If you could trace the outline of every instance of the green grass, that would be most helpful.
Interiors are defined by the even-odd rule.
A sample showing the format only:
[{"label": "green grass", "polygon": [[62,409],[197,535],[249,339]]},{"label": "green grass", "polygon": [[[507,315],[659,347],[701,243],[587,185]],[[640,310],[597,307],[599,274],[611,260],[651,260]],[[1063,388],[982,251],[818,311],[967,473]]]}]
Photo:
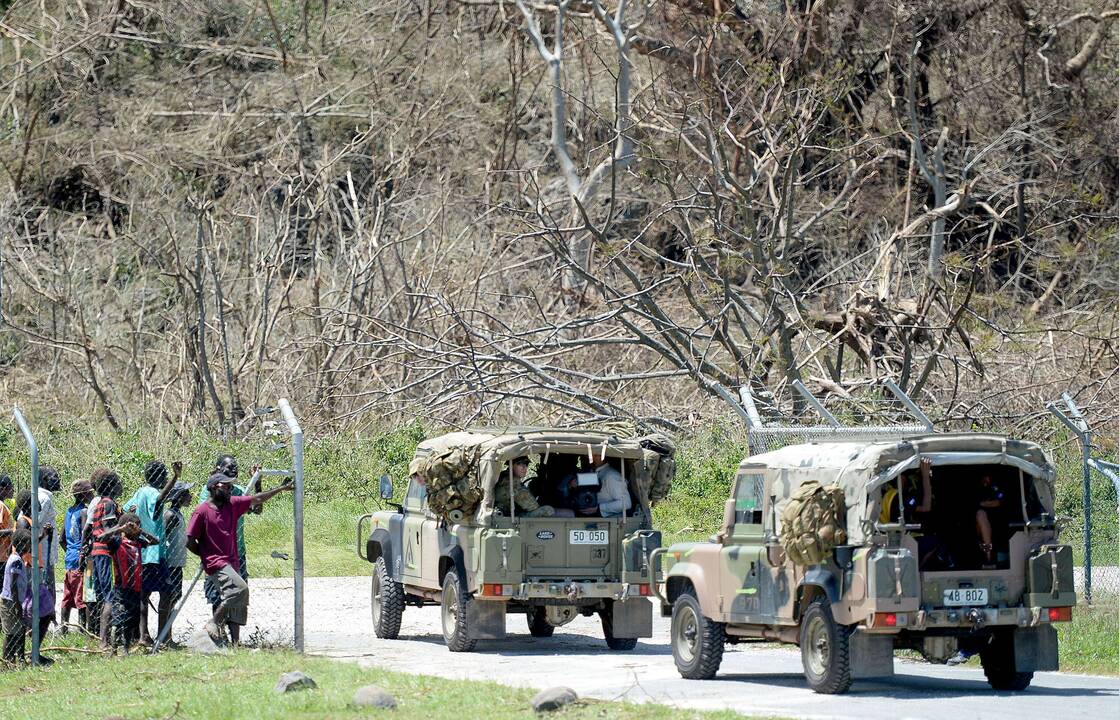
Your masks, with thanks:
[{"label": "green grass", "polygon": [[1119,598],[1112,597],[1109,603],[1100,602],[1091,607],[1080,606],[1074,610],[1072,623],[1057,623],[1061,670],[1084,673],[1119,675],[1119,606]]},{"label": "green grass", "polygon": [[[455,681],[379,670],[364,670],[357,665],[284,652],[243,650],[222,656],[207,657],[178,652],[111,658],[55,652],[56,664],[48,669],[0,672],[0,717],[32,716],[42,720],[69,720],[75,717],[172,718],[267,720],[326,718],[369,718],[385,711],[357,708],[349,704],[356,688],[374,683],[394,695],[399,707],[390,715],[397,720],[459,720],[465,717],[492,718],[535,718],[529,702],[535,691],[511,688],[488,682]],[[586,700],[549,716],[569,720],[660,720],[688,718],[728,719],[739,716],[731,712],[700,712],[660,706]],[[281,673],[299,668],[315,680],[319,688],[279,695],[271,691]]]}]

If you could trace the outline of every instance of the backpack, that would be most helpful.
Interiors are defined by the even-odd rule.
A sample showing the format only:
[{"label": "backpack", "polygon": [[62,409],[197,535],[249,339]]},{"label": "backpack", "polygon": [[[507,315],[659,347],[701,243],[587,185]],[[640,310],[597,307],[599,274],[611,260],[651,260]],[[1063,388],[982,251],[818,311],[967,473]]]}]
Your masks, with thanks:
[{"label": "backpack", "polygon": [[816,481],[808,481],[798,487],[781,512],[782,531],[780,541],[789,559],[799,565],[812,565],[824,563],[828,560],[834,548],[847,543],[845,497],[843,489],[835,484],[825,487]]}]

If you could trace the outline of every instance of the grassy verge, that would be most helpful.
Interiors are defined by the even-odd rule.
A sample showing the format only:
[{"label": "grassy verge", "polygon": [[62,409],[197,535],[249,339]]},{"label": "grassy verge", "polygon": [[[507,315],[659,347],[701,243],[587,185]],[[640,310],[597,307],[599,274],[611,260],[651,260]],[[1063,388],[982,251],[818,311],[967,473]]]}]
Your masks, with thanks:
[{"label": "grassy verge", "polygon": [[[399,706],[391,715],[399,720],[458,720],[464,717],[495,718],[535,718],[529,702],[534,692],[486,682],[456,681],[377,670],[365,670],[354,664],[272,651],[240,651],[224,656],[209,657],[176,652],[108,659],[55,652],[56,665],[44,670],[23,670],[0,673],[0,716],[26,715],[30,707],[34,716],[43,720],[112,716],[127,718],[178,718],[264,720],[369,717],[381,711],[356,708],[350,704],[356,688],[373,683],[393,694]],[[739,716],[730,712],[695,712],[659,706],[584,700],[551,716],[571,720],[652,720],[688,718],[728,719]],[[319,689],[277,695],[271,691],[281,673],[299,668],[314,679]]]},{"label": "grassy verge", "polygon": [[1073,622],[1057,624],[1061,669],[1065,671],[1094,674],[1119,675],[1119,603],[1113,604],[1098,604],[1090,608],[1082,606],[1075,608]]}]

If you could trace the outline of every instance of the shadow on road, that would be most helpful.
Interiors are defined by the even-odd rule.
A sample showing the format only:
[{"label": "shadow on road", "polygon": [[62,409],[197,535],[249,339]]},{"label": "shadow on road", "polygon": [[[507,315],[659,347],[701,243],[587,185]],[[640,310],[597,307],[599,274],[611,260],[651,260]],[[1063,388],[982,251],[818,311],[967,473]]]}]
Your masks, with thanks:
[{"label": "shadow on road", "polygon": [[[1036,679],[1035,684],[1022,693],[1000,692],[993,691],[985,681],[962,678],[954,679],[898,674],[892,678],[856,680],[847,695],[853,697],[878,697],[895,700],[917,699],[926,700],[931,697],[955,698],[981,695],[1002,697],[1025,696],[1082,698],[1097,697],[1119,697],[1119,690],[1105,689],[1053,687],[1044,685],[1044,678]],[[707,683],[751,683],[808,690],[802,673],[738,673],[719,675]]]},{"label": "shadow on road", "polygon": [[[510,633],[505,639],[479,640],[472,654],[514,657],[521,656],[528,657],[546,655],[554,655],[561,652],[584,654],[616,654],[620,656],[650,656],[671,655],[668,645],[639,640],[637,645],[632,651],[613,651],[608,648],[603,639],[580,634],[558,633],[550,638],[534,638],[527,634],[522,635]],[[425,633],[421,634],[401,635],[398,640],[417,642],[441,646],[445,645],[442,633]]]}]

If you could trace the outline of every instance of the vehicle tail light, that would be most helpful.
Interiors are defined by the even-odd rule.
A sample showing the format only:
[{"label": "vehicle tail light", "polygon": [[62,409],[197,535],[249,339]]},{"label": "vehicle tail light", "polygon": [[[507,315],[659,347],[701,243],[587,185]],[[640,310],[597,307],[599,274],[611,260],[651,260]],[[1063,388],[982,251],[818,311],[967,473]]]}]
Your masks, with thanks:
[{"label": "vehicle tail light", "polygon": [[[873,627],[897,627],[899,624],[899,617],[897,613],[875,613],[874,616]],[[903,615],[901,624],[904,625],[904,617]]]},{"label": "vehicle tail light", "polygon": [[1048,617],[1050,622],[1070,622],[1072,619],[1072,607],[1061,607],[1059,608],[1048,608]]},{"label": "vehicle tail light", "polygon": [[651,595],[651,590],[650,585],[646,584],[640,584],[639,587],[639,594],[642,596],[647,597]]},{"label": "vehicle tail light", "polygon": [[506,594],[504,589],[508,587],[511,588],[511,586],[505,586],[498,584],[485,583],[482,587],[482,595],[487,596],[500,597]]}]

